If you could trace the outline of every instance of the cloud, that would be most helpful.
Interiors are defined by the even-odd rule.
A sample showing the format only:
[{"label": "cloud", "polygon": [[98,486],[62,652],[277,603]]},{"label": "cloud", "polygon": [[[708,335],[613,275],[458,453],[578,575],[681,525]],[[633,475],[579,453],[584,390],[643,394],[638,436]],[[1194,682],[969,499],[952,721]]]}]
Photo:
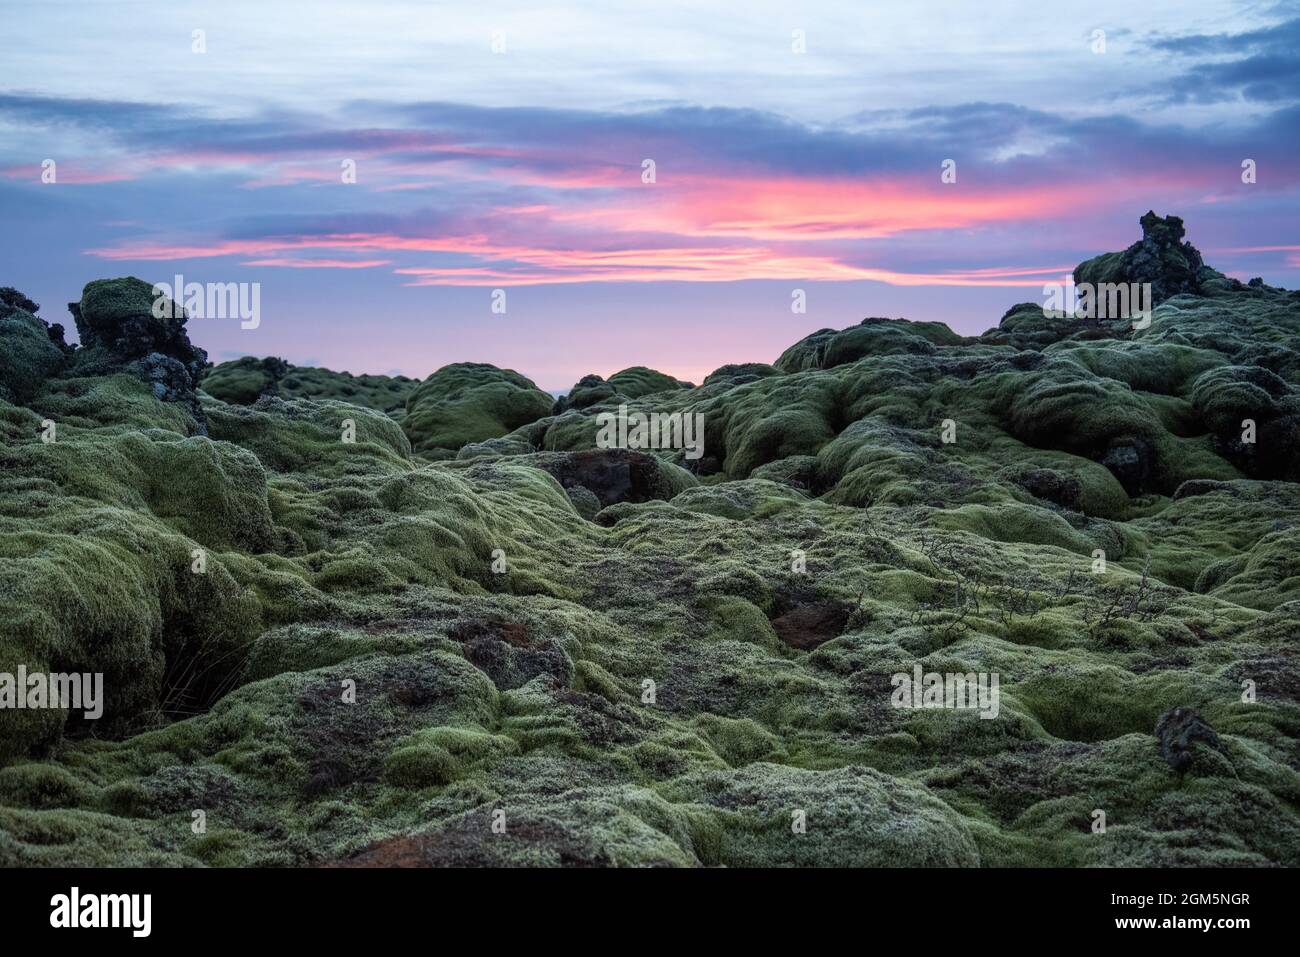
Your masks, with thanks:
[{"label": "cloud", "polygon": [[1195,34],[1157,39],[1151,45],[1153,49],[1187,58],[1210,58],[1204,62],[1194,63],[1181,75],[1165,84],[1170,102],[1196,102],[1207,103],[1240,99],[1271,104],[1296,103],[1300,98],[1300,17],[1274,25],[1235,34]]},{"label": "cloud", "polygon": [[[150,224],[115,228],[83,249],[96,259],[145,263],[220,260],[250,268],[384,271],[406,285],[554,284],[587,282],[728,281],[748,279],[873,280],[896,284],[1033,285],[1043,271],[1018,276],[1005,263],[1063,260],[1031,254],[1018,229],[1041,237],[1043,223],[1072,224],[1155,205],[1186,213],[1189,206],[1241,201],[1240,158],[1255,158],[1262,175],[1254,191],[1272,194],[1276,211],[1295,207],[1300,168],[1295,146],[1300,107],[1286,106],[1230,128],[1190,128],[1119,113],[1077,117],[998,101],[859,111],[835,124],[802,122],[767,111],[672,104],[620,111],[483,106],[463,103],[354,101],[320,113],[251,107],[233,119],[185,106],[0,94],[0,116],[67,135],[60,161],[69,181],[131,191],[135,205],[176,211],[176,215],[119,219]],[[1157,40],[1158,48],[1175,56],[1275,56],[1288,35],[1281,27],[1231,36],[1195,35]],[[38,169],[29,161],[0,167],[0,177],[34,184]],[[942,163],[955,162],[956,183],[941,182]],[[355,164],[356,183],[345,183],[343,164]],[[654,163],[654,182],[642,181],[646,160]],[[343,122],[364,115],[364,128]]]}]

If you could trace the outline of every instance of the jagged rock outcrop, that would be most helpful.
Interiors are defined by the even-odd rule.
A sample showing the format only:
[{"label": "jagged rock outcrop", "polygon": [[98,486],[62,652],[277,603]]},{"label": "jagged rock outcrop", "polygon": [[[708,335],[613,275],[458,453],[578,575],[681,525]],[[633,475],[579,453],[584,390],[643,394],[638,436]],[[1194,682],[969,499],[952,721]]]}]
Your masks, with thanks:
[{"label": "jagged rock outcrop", "polygon": [[1184,242],[1185,230],[1183,220],[1177,216],[1160,217],[1152,210],[1140,218],[1143,238],[1122,252],[1104,254],[1085,261],[1075,268],[1073,275],[1076,285],[1087,283],[1095,286],[1102,283],[1131,284],[1151,283],[1152,305],[1157,305],[1177,295],[1199,293],[1202,281],[1221,275],[1212,269],[1205,273],[1206,266],[1200,253],[1190,242]]},{"label": "jagged rock outcrop", "polygon": [[134,277],[93,281],[85,286],[80,302],[68,304],[78,332],[80,347],[74,359],[74,371],[80,374],[104,374],[111,371],[125,371],[146,381],[158,399],[183,405],[196,421],[199,432],[205,431],[205,417],[197,396],[197,385],[209,366],[206,350],[193,346],[186,331],[187,317],[180,304],[160,300],[150,284]]}]

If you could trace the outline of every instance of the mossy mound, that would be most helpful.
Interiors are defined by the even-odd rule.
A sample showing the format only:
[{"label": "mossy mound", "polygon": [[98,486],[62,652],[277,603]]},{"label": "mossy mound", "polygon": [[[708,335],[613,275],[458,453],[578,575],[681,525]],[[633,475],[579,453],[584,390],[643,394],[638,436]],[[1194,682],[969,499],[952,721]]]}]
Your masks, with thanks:
[{"label": "mossy mound", "polygon": [[419,382],[406,376],[358,375],[315,367],[295,366],[275,357],[265,358],[244,357],[217,365],[207,373],[201,384],[202,389],[213,397],[232,404],[251,405],[264,395],[287,399],[330,399],[362,406],[389,414],[404,414],[407,398]]},{"label": "mossy mound", "polygon": [[867,318],[860,325],[841,331],[827,329],[819,330],[789,348],[776,360],[775,369],[784,372],[798,372],[813,369],[828,369],[874,355],[911,354],[927,355],[933,353],[937,345],[960,345],[964,340],[941,323],[925,322],[909,322],[901,319]]},{"label": "mossy mound", "polygon": [[31,399],[42,387],[45,381],[55,375],[66,362],[65,350],[61,348],[46,323],[34,314],[38,307],[15,290],[0,290],[0,398],[11,403],[22,403]]},{"label": "mossy mound", "polygon": [[729,388],[771,376],[781,374],[780,370],[765,363],[743,363],[739,364],[728,364],[720,367],[704,378],[702,385]]},{"label": "mossy mound", "polygon": [[532,381],[516,372],[481,363],[458,363],[442,367],[426,379],[408,396],[403,427],[418,453],[450,455],[467,444],[502,436],[549,414],[553,404],[553,397],[538,389]]},{"label": "mossy mound", "polygon": [[949,807],[913,783],[855,765],[822,772],[765,764],[754,764],[738,771],[710,771],[678,780],[668,792],[676,799],[709,807],[709,824],[718,831],[709,848],[714,863],[736,867],[855,867],[978,866],[979,854],[966,822]]},{"label": "mossy mound", "polygon": [[692,384],[682,382],[668,375],[646,367],[637,366],[622,370],[613,375],[607,380],[595,374],[585,376],[565,395],[555,402],[554,411],[556,415],[570,409],[584,410],[599,406],[616,406],[622,402],[660,393],[692,388]]}]

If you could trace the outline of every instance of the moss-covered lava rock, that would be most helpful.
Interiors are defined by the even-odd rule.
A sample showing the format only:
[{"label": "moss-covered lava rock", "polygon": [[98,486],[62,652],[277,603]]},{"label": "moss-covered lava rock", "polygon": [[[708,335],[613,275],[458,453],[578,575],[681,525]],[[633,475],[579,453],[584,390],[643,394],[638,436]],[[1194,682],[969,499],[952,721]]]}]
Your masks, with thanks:
[{"label": "moss-covered lava rock", "polygon": [[456,363],[441,368],[427,378],[408,396],[403,424],[416,452],[450,455],[466,444],[502,436],[549,414],[554,403],[551,396],[537,388],[532,381],[516,372],[481,363]]},{"label": "moss-covered lava rock", "polygon": [[[1050,318],[1036,303],[1018,305],[979,338],[891,318],[809,335],[772,364],[725,365],[696,387],[642,367],[584,380],[558,405],[520,374],[470,362],[443,367],[417,386],[249,359],[222,365],[204,382],[200,415],[158,393],[137,360],[184,353],[183,331],[149,316],[143,283],[90,284],[79,305],[84,347],[73,351],[16,291],[0,293],[0,671],[102,674],[103,716],[72,708],[0,708],[0,865],[435,866],[1300,866],[1300,293],[1228,280],[1197,262],[1175,218],[1147,222],[1141,247],[1084,264],[1081,275],[1163,283],[1150,324]],[[703,448],[598,448],[600,416],[622,405],[631,413],[701,416]],[[194,810],[206,812],[207,834],[190,830]]]}]

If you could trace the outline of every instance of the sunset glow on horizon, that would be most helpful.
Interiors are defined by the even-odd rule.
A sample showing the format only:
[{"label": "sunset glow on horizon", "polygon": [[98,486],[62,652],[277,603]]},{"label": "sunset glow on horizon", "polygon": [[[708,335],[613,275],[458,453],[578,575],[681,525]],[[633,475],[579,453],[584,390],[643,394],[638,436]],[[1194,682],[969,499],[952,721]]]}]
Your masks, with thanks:
[{"label": "sunset glow on horizon", "polygon": [[[1228,274],[1292,287],[1300,277],[1295,225],[1300,220],[1299,93],[1277,58],[1295,55],[1298,22],[1286,6],[1178,5],[1184,34],[1155,29],[1170,17],[1116,3],[1079,5],[1110,37],[1104,53],[1093,50],[1092,31],[1058,33],[1049,17],[948,11],[967,30],[927,39],[896,33],[891,41],[914,57],[927,43],[945,65],[884,103],[861,92],[890,84],[892,54],[879,36],[844,33],[851,9],[830,3],[798,24],[762,5],[740,17],[713,10],[660,12],[652,28],[623,6],[582,15],[583,41],[563,22],[550,29],[519,7],[492,19],[451,11],[416,38],[384,35],[385,17],[268,23],[250,34],[236,2],[218,12],[182,3],[144,35],[94,4],[72,4],[119,39],[128,60],[156,66],[103,84],[99,66],[76,61],[77,44],[36,55],[16,36],[19,82],[0,89],[0,197],[9,219],[42,223],[20,241],[7,231],[5,282],[30,290],[52,322],[87,280],[112,275],[262,283],[268,319],[255,333],[211,324],[193,332],[215,359],[277,354],[297,363],[422,377],[446,362],[471,359],[515,368],[555,391],[590,373],[645,363],[686,378],[737,356],[728,339],[764,362],[805,333],[888,312],[977,334],[1088,256],[1128,246],[1146,209],[1184,217],[1190,240]],[[704,29],[727,35],[728,59],[680,55]],[[322,72],[308,54],[346,42],[336,75]],[[404,347],[366,331],[382,319],[415,334]],[[686,369],[667,343],[686,334],[698,338]],[[510,312],[494,317],[487,296],[498,287],[512,291]],[[789,314],[791,289],[808,288],[808,314]],[[1036,50],[1042,55],[1012,80],[1005,67]],[[292,62],[296,77],[263,69],[274,54]],[[590,83],[553,78],[558,57]],[[495,54],[487,41],[499,22],[511,43]],[[359,51],[385,37],[395,45],[382,59]],[[791,29],[807,30],[807,52],[791,51]],[[1242,183],[1243,158],[1258,164],[1258,182]],[[193,27],[205,30],[206,52],[190,52]],[[19,30],[40,30],[44,11],[35,10]],[[57,161],[57,182],[41,181],[45,161]],[[1185,98],[1196,101],[1201,123],[1188,124]],[[889,38],[889,14],[874,23]],[[653,28],[655,46],[636,38]]]}]

